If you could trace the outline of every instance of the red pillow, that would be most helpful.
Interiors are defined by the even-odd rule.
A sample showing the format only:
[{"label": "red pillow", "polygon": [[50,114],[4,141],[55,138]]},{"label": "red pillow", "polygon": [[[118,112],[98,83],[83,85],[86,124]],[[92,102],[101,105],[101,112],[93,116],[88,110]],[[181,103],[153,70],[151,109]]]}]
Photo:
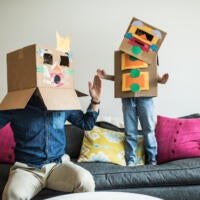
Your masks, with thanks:
[{"label": "red pillow", "polygon": [[14,149],[16,144],[14,139],[14,135],[10,125],[10,123],[4,126],[4,127],[0,129],[0,163],[14,163],[15,159]]},{"label": "red pillow", "polygon": [[195,157],[200,157],[200,118],[185,119],[181,118],[171,118],[162,116],[158,116],[157,118],[156,133],[156,137],[158,145],[158,152],[157,159],[158,163],[161,163],[179,159]]}]

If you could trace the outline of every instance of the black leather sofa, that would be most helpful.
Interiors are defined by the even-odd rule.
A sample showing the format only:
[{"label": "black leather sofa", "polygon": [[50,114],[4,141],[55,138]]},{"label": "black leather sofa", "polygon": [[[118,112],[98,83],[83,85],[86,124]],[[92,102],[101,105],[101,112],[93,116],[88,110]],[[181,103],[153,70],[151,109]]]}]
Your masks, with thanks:
[{"label": "black leather sofa", "polygon": [[[185,159],[173,161],[155,166],[148,165],[133,167],[128,167],[107,163],[98,162],[76,163],[89,170],[93,174],[96,185],[96,191],[110,191],[131,192],[149,195],[161,198],[167,200],[196,200],[200,199],[200,158],[188,158],[190,159]],[[67,146],[66,151],[75,163],[79,155],[83,137],[83,131],[72,125],[66,125]],[[2,196],[3,189],[7,180],[9,171],[11,165],[0,163],[0,193]],[[52,190],[44,189],[34,197],[34,200],[38,200],[64,194],[63,192],[54,191]],[[109,129],[122,131],[123,130],[111,124],[104,122],[97,122],[97,125]],[[198,114],[185,117],[200,117]]]}]

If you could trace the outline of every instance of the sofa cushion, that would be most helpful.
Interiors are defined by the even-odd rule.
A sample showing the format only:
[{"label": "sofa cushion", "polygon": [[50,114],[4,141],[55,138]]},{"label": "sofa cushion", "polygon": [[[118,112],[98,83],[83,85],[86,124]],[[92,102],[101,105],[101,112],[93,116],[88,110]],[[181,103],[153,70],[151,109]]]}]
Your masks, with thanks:
[{"label": "sofa cushion", "polygon": [[10,125],[10,123],[9,123],[4,126],[4,127],[0,129],[0,163],[14,163],[15,159],[15,156],[14,151],[16,143],[15,144],[14,135],[12,129]]},{"label": "sofa cushion", "polygon": [[[72,159],[76,159],[79,157],[81,148],[84,135],[84,131],[77,127],[73,125],[69,124],[68,123],[65,127],[66,139],[66,152]],[[100,122],[96,122],[96,126],[103,127],[101,128],[106,128],[110,130],[119,131],[124,131],[124,129],[122,128],[120,128],[110,123],[102,121],[98,121]]]},{"label": "sofa cushion", "polygon": [[161,163],[173,160],[187,158],[196,157],[200,157],[200,118],[171,118],[162,116],[158,116],[157,118],[156,133],[156,137],[158,145],[158,153],[157,157],[158,163]]},{"label": "sofa cushion", "polygon": [[191,158],[189,159],[185,159],[173,161],[155,166],[150,165],[146,165],[133,167],[127,167],[119,165],[108,163],[89,162],[83,163],[79,163],[77,164],[89,170],[93,174],[96,186],[96,190],[122,189],[134,188],[157,187],[171,186],[200,185],[200,158]]},{"label": "sofa cushion", "polygon": [[96,126],[90,131],[85,131],[84,136],[83,143],[81,149],[80,155],[78,161],[79,162],[84,162],[93,161],[93,162],[97,161],[102,162],[109,162],[121,165],[126,165],[125,157],[124,140],[125,139],[124,132],[119,132],[106,129]]},{"label": "sofa cushion", "polygon": [[[126,165],[125,156],[125,151],[124,144],[125,136],[124,132],[122,132],[124,129],[119,128],[116,126],[107,122],[100,122],[90,131],[85,131],[83,142],[78,162],[108,162],[125,166]],[[138,135],[138,143],[136,151],[137,159],[137,165],[144,165],[145,161],[145,155],[143,137],[142,135]],[[105,127],[107,128],[101,128],[103,127],[101,126]]]}]

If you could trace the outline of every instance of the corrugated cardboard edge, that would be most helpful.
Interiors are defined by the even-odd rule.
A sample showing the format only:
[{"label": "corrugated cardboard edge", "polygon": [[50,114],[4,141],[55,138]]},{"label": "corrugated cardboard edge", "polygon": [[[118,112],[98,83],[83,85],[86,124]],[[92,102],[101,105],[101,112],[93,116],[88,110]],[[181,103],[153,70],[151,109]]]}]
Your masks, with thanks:
[{"label": "corrugated cardboard edge", "polygon": [[25,107],[33,94],[36,89],[37,88],[29,88],[31,89],[27,89],[15,91],[9,91],[2,101],[0,105],[0,110],[6,110],[17,109],[21,109],[25,108]]}]

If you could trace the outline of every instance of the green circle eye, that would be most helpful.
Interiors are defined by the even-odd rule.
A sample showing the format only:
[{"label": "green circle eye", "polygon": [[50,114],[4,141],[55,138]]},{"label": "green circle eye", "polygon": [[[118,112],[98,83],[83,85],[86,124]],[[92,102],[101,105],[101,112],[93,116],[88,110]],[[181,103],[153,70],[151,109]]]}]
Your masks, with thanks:
[{"label": "green circle eye", "polygon": [[135,69],[131,70],[131,77],[134,78],[141,76],[140,75],[140,71],[138,69]]},{"label": "green circle eye", "polygon": [[132,47],[132,53],[136,55],[137,55],[141,53],[141,48],[139,46],[136,46]]},{"label": "green circle eye", "polygon": [[131,85],[131,90],[132,92],[136,92],[140,90],[140,86],[137,84],[135,83]]}]

